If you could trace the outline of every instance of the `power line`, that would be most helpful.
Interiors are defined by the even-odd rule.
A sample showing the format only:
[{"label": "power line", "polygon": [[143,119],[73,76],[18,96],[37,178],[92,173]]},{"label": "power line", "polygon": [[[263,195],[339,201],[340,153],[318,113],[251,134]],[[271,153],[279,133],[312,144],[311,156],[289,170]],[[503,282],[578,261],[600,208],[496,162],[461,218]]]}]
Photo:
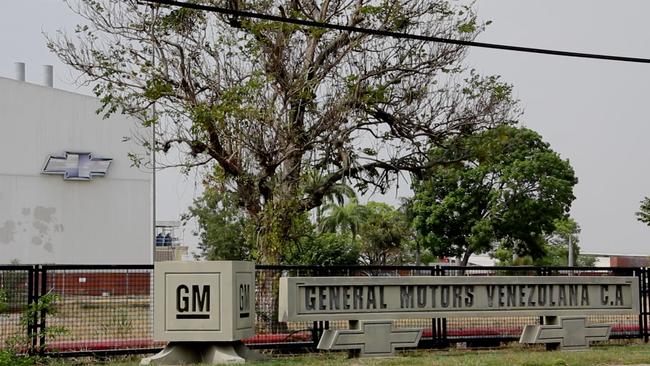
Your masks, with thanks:
[{"label": "power line", "polygon": [[536,48],[489,43],[460,40],[397,32],[350,26],[306,20],[277,16],[200,4],[170,0],[141,0],[141,1],[155,4],[175,6],[179,7],[212,12],[238,17],[251,18],[299,25],[303,26],[354,32],[403,39],[409,39],[473,47],[539,54],[580,58],[615,61],[620,62],[643,63],[647,64],[650,63],[650,59],[633,57],[599,54],[586,53]]}]

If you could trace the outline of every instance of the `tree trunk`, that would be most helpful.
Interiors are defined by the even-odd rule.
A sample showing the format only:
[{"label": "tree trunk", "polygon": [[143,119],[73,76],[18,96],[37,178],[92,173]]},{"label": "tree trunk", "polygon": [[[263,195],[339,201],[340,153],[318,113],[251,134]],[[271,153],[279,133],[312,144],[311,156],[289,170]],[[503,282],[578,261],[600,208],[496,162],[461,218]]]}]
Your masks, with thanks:
[{"label": "tree trunk", "polygon": [[460,263],[460,266],[465,267],[468,265],[468,262],[472,254],[473,254],[471,250],[468,249],[464,254]]}]

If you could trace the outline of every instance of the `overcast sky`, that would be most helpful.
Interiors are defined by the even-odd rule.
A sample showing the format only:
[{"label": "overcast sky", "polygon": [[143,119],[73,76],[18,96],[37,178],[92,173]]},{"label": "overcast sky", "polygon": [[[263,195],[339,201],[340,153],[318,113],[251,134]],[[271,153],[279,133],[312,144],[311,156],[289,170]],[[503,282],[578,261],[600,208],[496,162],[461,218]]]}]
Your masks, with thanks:
[{"label": "overcast sky", "polygon": [[[636,221],[634,214],[638,209],[640,200],[650,193],[649,151],[646,142],[650,136],[650,65],[578,59],[489,50],[473,49],[466,63],[484,74],[497,74],[513,85],[525,111],[520,123],[539,132],[563,158],[569,159],[579,178],[572,214],[582,228],[580,244],[585,252],[636,254],[649,255],[650,228]],[[650,34],[647,30],[647,16],[650,12],[650,1],[644,0],[615,2],[599,0],[478,0],[477,7],[480,19],[494,21],[480,37],[479,41],[534,47],[650,58]],[[55,64],[55,87],[76,91],[71,72],[46,50],[42,31],[52,33],[59,29],[72,29],[79,19],[59,0],[29,0],[6,3],[0,13],[0,76],[13,77],[13,62],[27,62],[27,81],[40,83],[41,64]],[[198,190],[194,180],[183,176],[173,170],[159,174],[158,205],[157,215],[159,220],[177,220]],[[393,201],[396,195],[393,191],[381,200]],[[184,239],[192,242],[188,229]],[[5,128],[1,133],[11,133]]]}]

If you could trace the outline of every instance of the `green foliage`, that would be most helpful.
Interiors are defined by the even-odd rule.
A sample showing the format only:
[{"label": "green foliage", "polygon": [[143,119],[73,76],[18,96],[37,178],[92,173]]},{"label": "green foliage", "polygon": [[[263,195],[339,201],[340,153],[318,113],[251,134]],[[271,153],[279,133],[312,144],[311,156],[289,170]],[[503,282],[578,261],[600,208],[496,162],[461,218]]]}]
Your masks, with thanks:
[{"label": "green foliage", "polygon": [[[316,221],[321,223],[323,211],[327,209],[332,204],[337,204],[340,206],[344,205],[346,200],[355,200],[357,199],[355,190],[350,186],[344,182],[342,182],[333,184],[331,188],[323,198],[323,203],[315,208],[316,214]],[[309,170],[303,176],[303,183],[304,187],[303,190],[308,191],[312,190],[319,186],[321,186],[326,178],[323,174],[313,170]]]},{"label": "green foliage", "polygon": [[159,24],[160,28],[165,31],[171,31],[183,34],[188,34],[197,27],[202,25],[205,20],[204,12],[186,8],[172,9],[167,15],[163,16]]},{"label": "green foliage", "polygon": [[[348,234],[317,233],[305,213],[299,212],[290,200],[264,208],[273,212],[259,216],[265,220],[264,224],[255,223],[239,205],[238,195],[220,189],[219,185],[206,186],[203,196],[195,200],[184,219],[188,220],[192,217],[197,218],[200,229],[196,234],[200,237],[201,257],[212,260],[255,260],[261,256],[255,245],[256,230],[263,230],[266,241],[267,258],[278,258],[280,263],[295,264],[357,264],[358,250],[354,244]],[[355,196],[353,189],[343,184],[336,184],[326,197],[333,202],[344,202],[345,198]],[[306,185],[318,184],[322,177],[317,174],[307,174],[305,178]],[[321,214],[322,208],[318,207],[317,215]],[[213,177],[217,182],[220,177]],[[289,219],[289,224],[283,221]]]},{"label": "green foliage", "polygon": [[354,242],[349,234],[329,233],[316,233],[312,236],[303,238],[298,244],[289,250],[286,259],[286,263],[312,265],[321,265],[325,266],[332,265],[351,265],[358,264],[359,252],[359,248]]},{"label": "green foliage", "polygon": [[348,203],[342,205],[331,203],[324,206],[324,210],[329,213],[322,218],[319,224],[322,231],[325,232],[344,232],[348,231],[351,235],[352,240],[356,240],[362,223],[366,220],[370,213],[367,207],[358,203],[357,199],[355,198]]},{"label": "green foliage", "polygon": [[4,313],[5,312],[9,309],[9,298],[6,290],[1,288],[0,289],[0,314]]},{"label": "green foliage", "polygon": [[0,366],[29,366],[37,364],[39,358],[31,356],[16,354],[15,350],[9,349],[0,349]]},{"label": "green foliage", "polygon": [[594,266],[596,257],[580,255],[579,237],[580,229],[579,225],[572,218],[559,219],[554,221],[554,231],[544,236],[545,242],[544,251],[545,255],[541,258],[536,260],[535,264],[550,266],[568,266],[569,237],[573,248],[574,266]]},{"label": "green foliage", "polygon": [[236,198],[231,194],[217,191],[213,189],[206,189],[203,195],[194,201],[194,205],[189,208],[189,214],[183,218],[187,220],[191,217],[196,217],[200,230],[194,234],[200,237],[199,247],[203,257],[209,260],[250,260],[254,258],[249,232],[250,226],[244,213],[237,205]]},{"label": "green foliage", "polygon": [[638,221],[642,222],[649,226],[650,226],[650,197],[646,197],[641,201],[640,206],[640,211],[636,212],[636,216]]},{"label": "green foliage", "polygon": [[571,239],[573,248],[575,261],[574,265],[587,267],[594,266],[596,257],[580,255],[579,239],[580,227],[572,218],[564,218],[553,221],[554,229],[551,233],[546,233],[542,239],[541,248],[542,250],[540,254],[534,257],[530,255],[520,256],[515,256],[511,248],[505,247],[497,248],[491,255],[498,260],[499,265],[525,265],[548,266],[568,266],[568,258],[569,238]]},{"label": "green foliage", "polygon": [[360,242],[361,250],[361,257],[363,262],[370,265],[403,264],[408,258],[405,253],[406,246],[406,242],[410,235],[408,224],[403,214],[388,204],[376,202],[370,202],[366,205],[367,215],[360,228],[361,238]]},{"label": "green foliage", "polygon": [[256,224],[257,229],[262,231],[261,235],[266,239],[266,245],[261,250],[259,254],[261,258],[267,258],[266,262],[274,264],[274,259],[278,263],[287,263],[287,257],[303,240],[311,235],[314,229],[312,224],[308,218],[308,214],[297,209],[297,203],[295,200],[278,201],[264,207],[265,213],[262,217],[264,222]]},{"label": "green foliage", "polygon": [[424,243],[434,255],[461,258],[461,263],[465,265],[471,254],[487,253],[499,246],[510,249],[522,256],[529,254],[534,257],[543,253],[543,235],[553,231],[555,220],[564,218],[574,198],[573,186],[578,182],[568,161],[563,160],[531,129],[502,126],[496,128],[468,136],[449,140],[447,148],[436,148],[431,151],[432,159],[455,162],[434,167],[425,177],[414,182],[415,197],[413,202],[414,224]]},{"label": "green foliage", "polygon": [[581,255],[581,254],[576,257],[576,266],[594,267],[596,266],[596,262],[597,260],[596,256],[592,255]]},{"label": "green foliage", "polygon": [[459,32],[464,33],[473,33],[477,31],[477,26],[474,18],[469,21],[461,24],[458,27]]},{"label": "green foliage", "polygon": [[[22,313],[19,321],[20,327],[15,333],[7,338],[5,342],[7,350],[16,357],[16,363],[21,365],[21,362],[29,362],[23,364],[32,364],[34,359],[27,357],[24,358],[18,355],[26,350],[30,355],[40,351],[32,345],[32,338],[27,336],[27,329],[35,325],[35,319],[39,319],[42,312],[52,316],[58,313],[57,303],[61,298],[52,292],[39,297],[37,301],[33,302],[26,307]],[[46,341],[54,339],[58,336],[68,334],[68,329],[62,326],[48,324],[45,328],[40,330],[40,336],[45,337]]]},{"label": "green foliage", "polygon": [[147,86],[143,91],[143,95],[147,98],[151,100],[156,100],[169,95],[173,95],[173,86],[165,81],[160,79],[154,79],[147,82]]},{"label": "green foliage", "polygon": [[[346,204],[339,205],[332,203],[326,204],[320,212],[325,212],[324,216],[318,216],[317,229],[304,214],[297,212],[292,215],[274,215],[275,219],[264,226],[268,243],[276,243],[266,247],[278,252],[271,254],[280,259],[281,263],[296,264],[331,265],[357,264],[360,260],[369,264],[390,264],[401,263],[409,257],[404,253],[411,233],[404,215],[392,207],[382,203],[371,202],[366,205],[359,204],[354,198]],[[249,220],[235,204],[237,200],[232,194],[216,193],[212,190],[206,190],[202,197],[196,200],[194,206],[190,207],[190,213],[199,220],[202,255],[209,259],[256,259],[257,255],[249,241],[252,235],[246,235],[246,231],[255,226]],[[339,195],[334,195],[331,199],[342,200],[351,193],[342,186]],[[290,216],[293,221],[288,225],[277,221]],[[291,208],[290,204],[276,209],[276,213]],[[291,232],[280,232],[279,228],[292,227]]]},{"label": "green foliage", "polygon": [[384,203],[370,202],[364,206],[354,199],[344,205],[338,205],[332,204],[326,205],[326,214],[319,223],[321,230],[326,233],[332,233],[347,234],[357,247],[360,255],[359,259],[366,264],[374,265],[402,263],[405,258],[404,252],[410,232],[407,221],[403,213]]},{"label": "green foliage", "polygon": [[119,308],[114,311],[109,318],[101,321],[99,325],[99,334],[104,337],[122,339],[128,337],[132,332],[134,327],[133,320],[130,318],[128,309],[124,308]]}]

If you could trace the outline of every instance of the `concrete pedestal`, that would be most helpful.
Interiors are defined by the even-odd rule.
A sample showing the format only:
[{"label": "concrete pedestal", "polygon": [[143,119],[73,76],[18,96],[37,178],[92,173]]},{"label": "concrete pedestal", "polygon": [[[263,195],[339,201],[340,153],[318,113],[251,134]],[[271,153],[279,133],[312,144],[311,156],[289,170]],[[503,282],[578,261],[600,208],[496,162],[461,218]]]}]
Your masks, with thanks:
[{"label": "concrete pedestal", "polygon": [[200,363],[205,364],[243,363],[247,361],[257,361],[266,359],[265,356],[248,348],[239,340],[234,342],[170,342],[162,351],[155,355],[142,359],[140,365],[144,366],[149,365],[179,365],[196,364]]}]

